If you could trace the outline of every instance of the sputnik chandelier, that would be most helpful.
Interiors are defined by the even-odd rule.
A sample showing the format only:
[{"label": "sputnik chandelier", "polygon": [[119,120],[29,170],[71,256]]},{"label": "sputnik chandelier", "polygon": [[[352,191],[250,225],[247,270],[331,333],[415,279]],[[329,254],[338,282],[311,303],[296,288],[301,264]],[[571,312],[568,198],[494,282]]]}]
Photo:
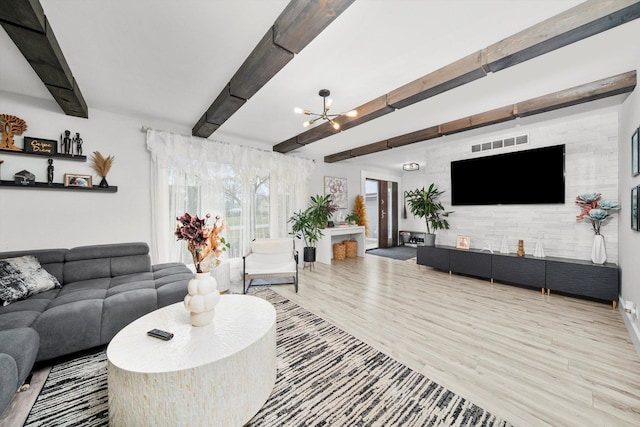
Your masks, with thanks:
[{"label": "sputnik chandelier", "polygon": [[308,127],[317,121],[323,119],[329,122],[334,129],[338,130],[340,126],[334,119],[340,116],[355,117],[357,116],[357,110],[352,110],[346,113],[332,114],[328,114],[333,102],[329,97],[331,92],[327,89],[321,89],[319,92],[319,96],[323,97],[323,110],[321,114],[316,113],[296,107],[294,109],[294,113],[307,115],[313,117],[303,123],[303,127]]}]

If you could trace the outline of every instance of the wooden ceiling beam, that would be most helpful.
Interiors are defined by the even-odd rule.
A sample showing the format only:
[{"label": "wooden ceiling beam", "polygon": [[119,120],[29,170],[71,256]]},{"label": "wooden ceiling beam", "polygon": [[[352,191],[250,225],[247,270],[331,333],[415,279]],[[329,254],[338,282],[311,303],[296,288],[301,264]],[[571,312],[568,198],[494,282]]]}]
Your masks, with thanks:
[{"label": "wooden ceiling beam", "polygon": [[514,113],[514,105],[507,105],[509,106],[499,108],[478,114],[459,119],[439,125],[439,133],[443,135],[447,135],[470,130],[477,128],[515,119],[516,117]]},{"label": "wooden ceiling beam", "polygon": [[[403,108],[481,78],[490,72],[495,72],[512,66],[636,19],[640,16],[640,0],[588,0],[577,6],[528,28],[501,41],[469,55],[389,92],[386,99],[387,106],[393,109]],[[355,119],[338,119],[343,131],[374,119],[375,115],[364,115]],[[298,139],[305,138],[309,143],[317,141],[303,136],[312,129],[298,135]]]},{"label": "wooden ceiling beam", "polygon": [[325,156],[324,161],[328,164],[375,152],[411,144],[445,135],[457,133],[512,120],[519,117],[524,117],[584,103],[633,91],[637,83],[637,74],[635,70],[628,72],[524,101],[423,129],[371,144],[366,145],[331,155]]},{"label": "wooden ceiling beam", "polygon": [[599,99],[633,91],[636,85],[637,78],[635,70],[561,91],[531,99],[517,104],[516,107],[516,116],[523,117],[546,112]]},{"label": "wooden ceiling beam", "polygon": [[507,68],[610,29],[640,17],[640,0],[589,0],[526,29],[486,48],[486,66],[492,73]]},{"label": "wooden ceiling beam", "polygon": [[345,115],[339,117],[334,120],[340,125],[340,131],[345,130],[363,123],[385,115],[394,111],[394,108],[390,107],[387,102],[387,96],[383,95],[360,106],[355,109],[358,113],[357,117],[351,118]]},{"label": "wooden ceiling beam", "polygon": [[294,57],[293,53],[286,50],[277,45],[273,41],[273,28],[271,28],[263,37],[258,44],[237,71],[231,79],[229,86],[231,95],[235,97],[244,99],[245,101],[249,99],[283,68]]},{"label": "wooden ceiling beam", "polygon": [[352,149],[350,150],[351,156],[356,157],[374,153],[391,149],[388,145],[387,139],[382,141],[376,142]]},{"label": "wooden ceiling beam", "polygon": [[394,148],[415,143],[435,138],[441,136],[439,126],[433,126],[431,127],[412,132],[399,136],[388,139],[388,145],[390,148]]},{"label": "wooden ceiling beam", "polygon": [[349,159],[353,157],[355,157],[351,155],[351,150],[347,150],[342,152],[326,156],[325,155],[324,162],[327,163],[334,163],[340,161]]},{"label": "wooden ceiling beam", "polygon": [[483,58],[482,51],[478,51],[474,53],[421,77],[394,90],[388,94],[388,101],[390,106],[399,109],[442,93],[457,87],[486,76],[486,73],[483,67]]},{"label": "wooden ceiling beam", "polygon": [[15,0],[10,2],[0,2],[0,23],[64,112],[69,116],[88,118],[88,108],[59,44],[39,2],[35,0]]},{"label": "wooden ceiling beam", "polygon": [[304,146],[303,144],[299,144],[297,141],[297,137],[293,137],[279,144],[278,145],[278,149],[277,151],[281,153],[287,153],[287,152],[295,150]]},{"label": "wooden ceiling beam", "polygon": [[273,40],[275,44],[295,54],[299,53],[338,16],[348,8],[356,0],[292,0],[276,20],[273,27],[274,31],[274,35]]},{"label": "wooden ceiling beam", "polygon": [[[236,72],[227,85],[208,109],[192,128],[192,135],[207,138],[212,134],[287,64],[298,53],[356,0],[291,0],[283,11]],[[280,147],[292,148],[292,144],[284,144]],[[331,135],[326,132],[319,132],[324,137]],[[299,138],[299,143],[307,138]]]}]

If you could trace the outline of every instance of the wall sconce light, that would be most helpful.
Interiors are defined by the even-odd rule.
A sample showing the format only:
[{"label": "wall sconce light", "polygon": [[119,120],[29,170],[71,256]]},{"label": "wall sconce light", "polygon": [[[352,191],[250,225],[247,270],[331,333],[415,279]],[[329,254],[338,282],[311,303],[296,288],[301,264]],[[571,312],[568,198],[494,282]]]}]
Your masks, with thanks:
[{"label": "wall sconce light", "polygon": [[414,171],[419,170],[419,164],[417,163],[406,163],[408,164],[403,164],[403,170],[406,171]]}]

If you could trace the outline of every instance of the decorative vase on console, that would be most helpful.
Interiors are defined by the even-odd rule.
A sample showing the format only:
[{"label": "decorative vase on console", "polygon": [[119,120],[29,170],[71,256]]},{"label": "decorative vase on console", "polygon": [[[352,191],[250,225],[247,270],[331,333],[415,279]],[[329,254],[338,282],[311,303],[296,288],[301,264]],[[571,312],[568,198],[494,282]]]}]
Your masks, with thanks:
[{"label": "decorative vase on console", "polygon": [[215,314],[215,307],[220,299],[220,294],[217,289],[217,283],[210,273],[220,262],[220,255],[231,246],[220,235],[225,228],[224,221],[217,215],[212,225],[206,224],[211,217],[210,213],[203,218],[186,213],[178,218],[178,223],[175,233],[177,239],[187,241],[187,247],[193,258],[196,272],[193,279],[188,282],[188,293],[184,299],[185,308],[190,312],[190,318],[192,326],[206,326],[213,321]]},{"label": "decorative vase on console", "polygon": [[576,197],[576,203],[581,207],[581,213],[575,219],[580,220],[585,219],[590,221],[594,232],[594,236],[591,254],[591,259],[594,264],[605,264],[607,257],[604,238],[600,233],[601,226],[610,216],[610,211],[619,209],[619,202],[611,200],[601,200],[601,193],[585,193]]}]

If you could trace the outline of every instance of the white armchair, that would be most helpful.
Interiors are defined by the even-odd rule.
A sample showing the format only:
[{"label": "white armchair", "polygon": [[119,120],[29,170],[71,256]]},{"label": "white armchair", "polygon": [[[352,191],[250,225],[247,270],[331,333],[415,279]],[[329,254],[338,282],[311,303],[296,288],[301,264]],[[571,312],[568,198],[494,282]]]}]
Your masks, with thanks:
[{"label": "white armchair", "polygon": [[291,281],[285,282],[273,282],[261,283],[261,285],[268,284],[294,284],[296,293],[298,290],[298,254],[294,247],[294,242],[293,238],[275,238],[273,239],[259,239],[253,240],[250,244],[250,250],[248,254],[243,257],[243,292],[246,293],[253,283],[253,279],[291,278]]}]

